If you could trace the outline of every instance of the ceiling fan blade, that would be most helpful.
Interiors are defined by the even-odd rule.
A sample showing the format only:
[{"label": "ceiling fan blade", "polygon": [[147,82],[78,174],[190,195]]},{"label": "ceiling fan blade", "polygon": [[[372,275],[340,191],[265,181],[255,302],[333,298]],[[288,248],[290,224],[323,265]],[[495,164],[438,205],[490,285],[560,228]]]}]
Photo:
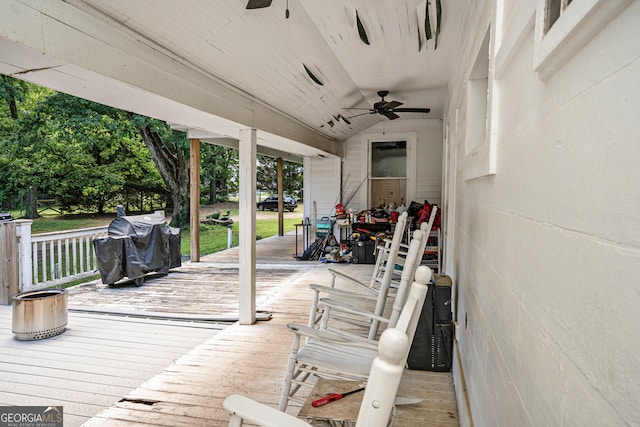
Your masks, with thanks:
[{"label": "ceiling fan blade", "polygon": [[405,112],[424,113],[428,113],[430,112],[430,108],[418,108],[405,107],[401,108],[394,108],[393,111],[396,112]]},{"label": "ceiling fan blade", "polygon": [[396,119],[400,116],[391,111],[385,111],[380,114],[382,114],[391,120],[395,120]]},{"label": "ceiling fan blade", "polygon": [[355,107],[351,108],[341,108],[344,110],[362,110],[371,111],[371,109],[369,108],[362,108]]},{"label": "ceiling fan blade", "polygon": [[386,109],[394,109],[397,107],[404,104],[402,102],[394,101],[389,101],[385,106]]},{"label": "ceiling fan blade", "polygon": [[246,9],[255,9],[268,7],[272,4],[272,0],[249,0],[247,4]]},{"label": "ceiling fan blade", "polygon": [[369,111],[371,112],[362,113],[352,116],[347,117],[347,119],[351,119],[357,117],[365,115],[375,114],[375,111]]}]

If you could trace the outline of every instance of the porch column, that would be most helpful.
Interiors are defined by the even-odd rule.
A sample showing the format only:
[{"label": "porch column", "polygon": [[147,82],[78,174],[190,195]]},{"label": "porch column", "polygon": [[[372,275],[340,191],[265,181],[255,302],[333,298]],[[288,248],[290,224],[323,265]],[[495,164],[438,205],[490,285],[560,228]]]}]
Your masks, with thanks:
[{"label": "porch column", "polygon": [[200,207],[200,139],[190,139],[190,262],[200,262],[200,238],[199,231],[200,215],[199,211]]},{"label": "porch column", "polygon": [[283,174],[283,161],[282,157],[277,157],[277,178],[278,210],[278,235],[283,237],[284,231],[284,223],[283,219],[284,211],[284,200],[283,183],[284,179]]},{"label": "porch column", "polygon": [[246,325],[255,323],[256,317],[256,229],[256,168],[257,146],[257,129],[246,128],[240,130],[239,139],[239,320],[240,324]]}]

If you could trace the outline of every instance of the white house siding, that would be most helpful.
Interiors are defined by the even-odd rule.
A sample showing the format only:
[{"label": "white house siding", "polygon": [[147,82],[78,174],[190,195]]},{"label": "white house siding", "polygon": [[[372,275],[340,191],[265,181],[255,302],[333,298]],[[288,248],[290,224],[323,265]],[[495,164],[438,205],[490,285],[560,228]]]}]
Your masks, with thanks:
[{"label": "white house siding", "polygon": [[432,203],[440,204],[442,188],[442,121],[438,119],[412,119],[408,120],[398,119],[391,121],[385,119],[384,123],[380,122],[363,132],[357,134],[345,141],[344,151],[343,178],[343,201],[353,196],[347,207],[358,211],[370,208],[367,204],[367,194],[368,188],[366,180],[368,163],[367,152],[364,145],[368,136],[375,135],[386,138],[395,135],[416,134],[416,153],[415,188],[414,192],[406,194],[410,200],[405,200],[407,204],[413,200],[420,202],[428,200]]},{"label": "white house siding", "polygon": [[303,159],[304,173],[303,193],[304,207],[304,216],[313,219],[313,207],[315,202],[317,219],[319,219],[325,216],[330,216],[335,214],[335,205],[338,201],[340,188],[340,159],[336,157],[324,158],[311,158],[307,157]]},{"label": "white house siding", "polygon": [[497,173],[465,181],[465,78],[475,57],[469,45],[481,40],[494,13],[492,0],[474,2],[457,68],[451,84],[446,126],[457,156],[456,183],[448,203],[455,206],[452,272],[457,286],[455,303],[458,326],[455,378],[463,424],[469,425],[469,412],[474,426],[640,426],[640,335],[637,330],[640,323],[640,167],[640,47],[639,41],[640,2],[635,1],[600,30],[596,35],[554,72],[542,76],[533,70],[534,36],[532,1],[504,0],[504,40],[513,43],[508,62],[500,65],[497,128]]}]

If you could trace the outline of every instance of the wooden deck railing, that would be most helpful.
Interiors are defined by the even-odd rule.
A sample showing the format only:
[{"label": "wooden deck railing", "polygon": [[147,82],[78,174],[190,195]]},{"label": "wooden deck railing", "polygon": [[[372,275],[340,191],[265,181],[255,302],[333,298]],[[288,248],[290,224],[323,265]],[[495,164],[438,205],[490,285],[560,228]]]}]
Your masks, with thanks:
[{"label": "wooden deck railing", "polygon": [[92,242],[94,238],[107,236],[107,226],[31,235],[31,220],[17,220],[17,234],[19,242],[20,278],[20,292],[41,289],[66,283],[96,274],[98,268],[95,253]]}]

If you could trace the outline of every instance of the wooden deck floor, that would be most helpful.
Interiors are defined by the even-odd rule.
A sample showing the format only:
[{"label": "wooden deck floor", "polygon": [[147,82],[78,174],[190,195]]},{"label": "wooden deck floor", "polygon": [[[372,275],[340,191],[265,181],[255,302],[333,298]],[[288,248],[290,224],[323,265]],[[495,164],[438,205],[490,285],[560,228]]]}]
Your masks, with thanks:
[{"label": "wooden deck floor", "polygon": [[226,324],[182,322],[81,313],[69,313],[68,326],[63,334],[48,339],[35,341],[16,341],[11,331],[11,306],[0,306],[0,405],[60,405],[64,407],[65,426],[78,426],[112,405],[126,394],[157,374],[198,345],[220,332]]},{"label": "wooden deck floor", "polygon": [[[65,349],[57,351],[67,356],[72,365],[99,367],[102,359],[127,371],[109,380],[114,387],[104,394],[109,397],[97,403],[97,398],[85,398],[90,404],[95,402],[94,413],[76,411],[70,401],[61,403],[65,408],[65,426],[79,425],[93,415],[84,426],[227,426],[229,416],[222,408],[222,400],[230,394],[239,393],[271,405],[277,404],[291,337],[284,326],[290,321],[306,322],[310,298],[309,283],[327,283],[327,266],[316,262],[293,261],[293,235],[258,242],[257,309],[270,312],[272,319],[248,327],[234,323],[222,329],[218,324],[104,315],[96,313],[70,312],[69,330],[57,338],[24,344],[10,338],[10,326],[3,317],[2,326],[4,342],[23,347],[13,354],[5,354],[5,344],[0,351],[0,404],[54,404],[55,389],[73,390],[70,385],[52,385],[46,372],[33,375],[34,390],[30,393],[10,391],[24,386],[22,379],[5,380],[5,372],[13,374],[20,368],[13,364],[5,365],[5,361],[17,357],[28,345],[41,346],[70,341],[76,331],[91,319],[112,321],[113,316],[123,323],[96,325],[92,338],[106,346],[104,356],[75,354]],[[75,288],[69,295],[69,306],[122,313],[145,310],[154,314],[164,313],[168,316],[187,313],[199,318],[206,316],[234,317],[237,310],[237,251],[229,250],[204,258],[201,263],[189,263],[166,276],[146,281],[142,287],[124,286],[111,288],[95,283]],[[451,374],[407,370],[399,395],[424,398],[423,404],[399,407],[394,426],[458,426],[457,412]],[[332,264],[333,268],[344,269],[363,278],[370,274],[371,265]],[[132,363],[166,353],[172,355],[170,360],[139,370]],[[161,347],[145,347],[147,336],[141,325],[155,325],[161,329],[153,341]],[[128,327],[136,332],[119,353],[111,348],[113,341],[127,333]],[[214,328],[199,340],[196,336],[205,324]],[[87,376],[87,387],[99,379]],[[68,369],[67,376],[73,376],[73,369]]]}]

